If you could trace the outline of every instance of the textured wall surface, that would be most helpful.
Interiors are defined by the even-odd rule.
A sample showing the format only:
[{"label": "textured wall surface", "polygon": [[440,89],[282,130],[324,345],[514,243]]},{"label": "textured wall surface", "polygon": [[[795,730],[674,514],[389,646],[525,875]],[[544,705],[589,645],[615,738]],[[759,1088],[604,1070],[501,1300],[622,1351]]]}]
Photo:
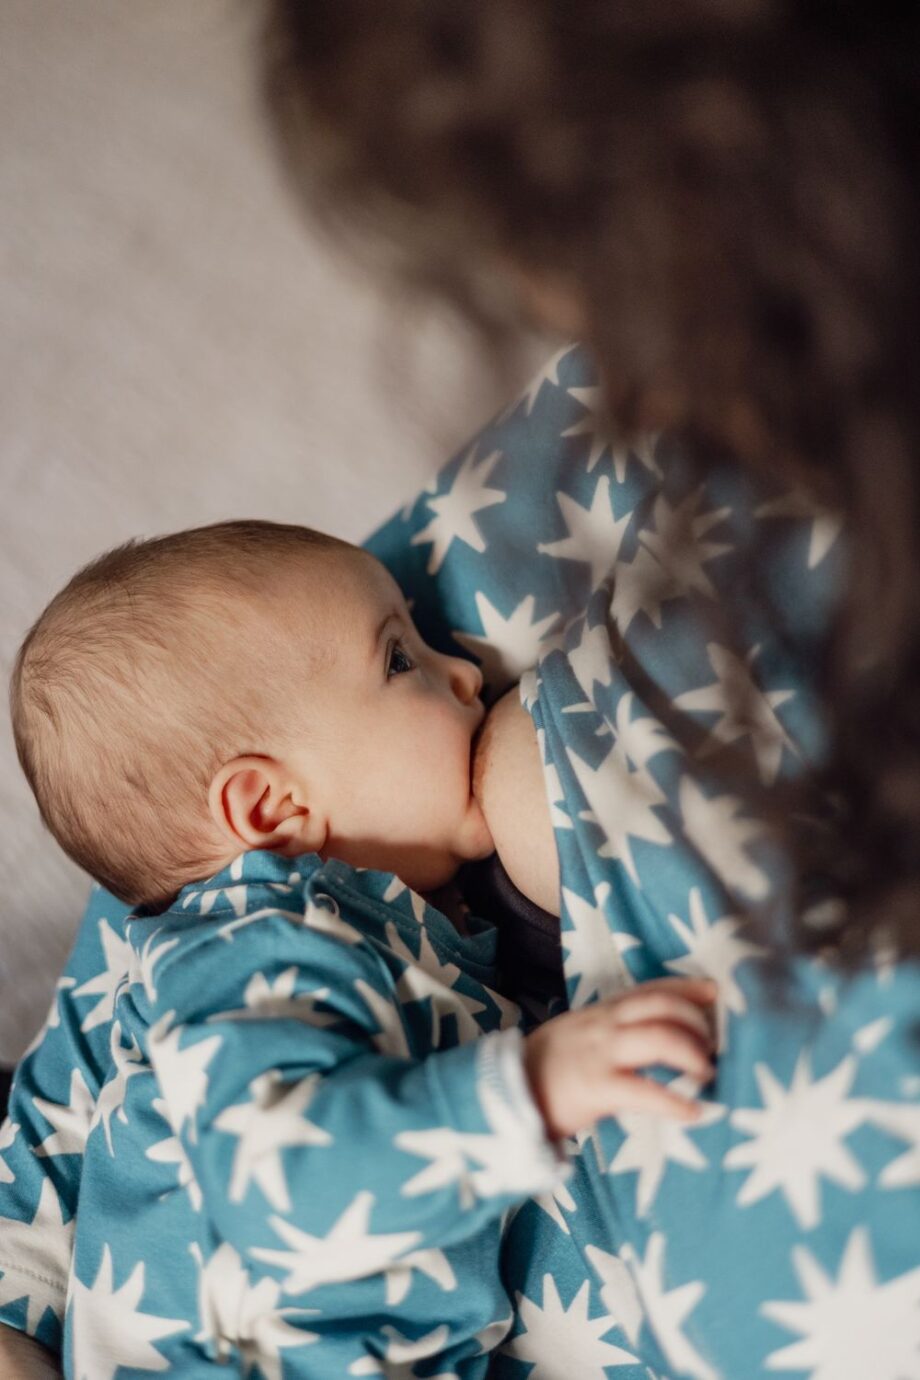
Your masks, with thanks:
[{"label": "textured wall surface", "polygon": [[[253,54],[255,5],[223,0],[79,0],[4,0],[0,9],[0,541],[0,668],[5,680],[21,636],[48,598],[87,558],[129,537],[241,515],[300,520],[358,540],[393,509],[498,401],[464,340],[443,320],[400,321],[411,360],[410,382],[387,375],[392,311],[306,232],[275,167],[258,112]],[[16,762],[5,713],[0,728],[0,1062],[14,1060],[42,1019],[52,983],[65,958],[88,884],[44,833]]]}]

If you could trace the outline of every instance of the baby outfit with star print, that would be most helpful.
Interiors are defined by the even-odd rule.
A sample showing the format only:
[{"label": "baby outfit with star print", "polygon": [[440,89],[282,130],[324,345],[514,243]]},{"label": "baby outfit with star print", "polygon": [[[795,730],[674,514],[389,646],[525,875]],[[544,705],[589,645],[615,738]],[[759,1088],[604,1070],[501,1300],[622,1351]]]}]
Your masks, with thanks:
[{"label": "baby outfit with star print", "polygon": [[[341,943],[375,913],[394,957],[363,967],[368,945],[357,946],[351,994],[326,1007],[322,972],[298,989],[283,956],[251,993],[223,993],[221,971],[248,930],[227,889],[192,905],[221,907],[202,966],[171,931],[139,943],[112,899],[95,892],[47,1030],[21,1066],[0,1148],[0,1319],[38,1335],[70,1356],[91,1294],[96,1316],[144,1315],[135,1351],[114,1380],[166,1369],[179,1348],[208,1366],[226,1354],[251,1376],[298,1376],[328,1340],[318,1295],[354,1300],[365,1338],[367,1291],[377,1287],[379,1328],[363,1353],[316,1375],[461,1376],[491,1348],[489,1380],[757,1380],[788,1372],[802,1380],[912,1380],[920,1375],[920,1076],[916,1040],[920,968],[885,955],[850,979],[817,958],[795,960],[775,987],[744,907],[783,903],[782,870],[759,820],[711,766],[725,747],[744,753],[765,787],[822,762],[826,728],[814,684],[821,633],[832,614],[845,554],[838,523],[803,500],[715,466],[702,484],[667,437],[611,448],[592,410],[597,383],[584,356],[572,348],[555,356],[524,396],[368,543],[403,585],[422,635],[438,649],[476,655],[492,697],[516,681],[536,729],[561,873],[561,947],[568,1003],[574,1008],[664,974],[707,973],[718,981],[720,1056],[695,1126],[629,1114],[604,1122],[569,1146],[571,1176],[536,1179],[529,1150],[514,1151],[516,1200],[502,1181],[470,1148],[495,1143],[494,1107],[518,1105],[504,1060],[501,1006],[485,970],[469,966],[488,929],[450,943],[473,946],[445,984],[483,1004],[459,1017],[390,965],[404,960],[427,972],[423,932],[443,970],[439,917],[427,910],[413,943],[404,928],[414,903],[394,879],[351,873],[361,904],[332,873],[321,888],[335,904],[306,910]],[[364,1117],[411,1139],[391,1148],[392,1196],[383,1195],[375,1173],[344,1202],[336,1140],[258,1152],[261,1118],[290,1127],[280,1092],[288,1065],[306,1102],[295,1119],[302,1135],[337,1134],[322,1087],[295,1038],[264,1067],[255,1052],[273,1033],[249,1006],[303,1000],[305,1032],[335,1052],[360,1033],[389,1071],[380,1100],[364,1101],[360,1055],[329,1072],[355,1131],[340,1167],[353,1171]],[[428,1061],[476,1068],[476,1098],[436,1112],[440,1092],[429,1090],[431,1123],[416,1125],[400,1040],[440,1040]],[[319,1243],[420,1233],[377,1275],[306,1289]],[[330,1198],[320,1223],[296,1220],[283,1207],[297,1163],[327,1161],[315,1191]],[[462,1221],[503,1207],[473,1235],[429,1246],[448,1202]],[[118,1169],[129,1146],[151,1163],[142,1205]],[[173,1070],[188,1044],[169,1108],[143,1059]],[[467,1136],[461,1156],[419,1137],[446,1127]],[[83,1228],[85,1213],[114,1224],[108,1241]],[[213,1209],[204,1201],[200,1173],[223,1186]],[[475,1251],[486,1240],[499,1256],[498,1277]],[[333,1011],[347,1030],[314,1023]],[[494,1105],[484,1089],[502,1085],[506,1100]]]},{"label": "baby outfit with star print", "polygon": [[[110,1065],[84,1149],[73,1251],[75,1270],[64,1343],[65,1370],[77,1380],[114,1380],[115,1367],[158,1368],[159,1357],[184,1376],[222,1358],[290,1377],[386,1373],[387,1360],[434,1358],[441,1372],[475,1380],[485,1375],[492,1343],[510,1324],[511,1307],[499,1276],[499,1239],[505,1210],[562,1179],[566,1163],[548,1142],[523,1076],[517,1008],[493,991],[495,930],[481,925],[465,937],[410,892],[385,902],[394,878],[309,856],[291,861],[254,851],[206,883],[184,889],[169,912],[125,924],[130,966],[114,1003]],[[433,1320],[420,1339],[413,1324]],[[176,1192],[176,1165],[186,1186]]]}]

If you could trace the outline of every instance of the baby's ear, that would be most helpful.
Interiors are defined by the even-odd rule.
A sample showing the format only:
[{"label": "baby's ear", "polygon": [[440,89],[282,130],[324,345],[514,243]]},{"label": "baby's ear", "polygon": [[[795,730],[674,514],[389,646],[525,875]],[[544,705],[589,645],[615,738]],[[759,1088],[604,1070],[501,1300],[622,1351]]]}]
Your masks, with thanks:
[{"label": "baby's ear", "polygon": [[318,852],[325,842],[326,830],[322,821],[306,802],[301,791],[283,764],[272,758],[251,755],[238,757],[224,764],[215,774],[209,790],[209,809],[215,824],[241,850],[265,849],[295,856],[305,852]]}]

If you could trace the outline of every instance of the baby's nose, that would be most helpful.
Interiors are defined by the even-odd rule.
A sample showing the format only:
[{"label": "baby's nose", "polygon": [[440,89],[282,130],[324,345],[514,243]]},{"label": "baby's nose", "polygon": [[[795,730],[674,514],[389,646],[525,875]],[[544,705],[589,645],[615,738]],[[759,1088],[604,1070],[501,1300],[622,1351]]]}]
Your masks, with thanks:
[{"label": "baby's nose", "polygon": [[464,704],[470,704],[480,693],[483,683],[483,676],[481,670],[471,662],[464,658],[449,657],[449,675],[451,688],[456,697]]}]

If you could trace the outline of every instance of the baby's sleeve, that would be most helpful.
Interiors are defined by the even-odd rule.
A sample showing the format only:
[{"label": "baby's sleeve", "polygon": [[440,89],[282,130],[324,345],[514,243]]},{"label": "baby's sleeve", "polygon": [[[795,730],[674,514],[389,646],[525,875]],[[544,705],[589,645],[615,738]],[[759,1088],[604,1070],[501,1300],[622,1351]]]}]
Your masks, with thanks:
[{"label": "baby's sleeve", "polygon": [[77,1195],[82,1155],[70,1155],[59,1165],[39,1156],[35,1112],[38,1097],[26,1077],[14,1081],[8,1118],[0,1127],[0,1322],[31,1335],[55,1350],[59,1350],[72,1251],[73,1215],[71,1206]]},{"label": "baby's sleeve", "polygon": [[507,1029],[418,1057],[419,1039],[395,994],[385,965],[372,947],[341,932],[309,932],[303,917],[266,914],[237,928],[204,922],[195,932],[150,938],[150,952],[169,947],[144,996],[154,998],[149,1014],[149,1054],[175,1132],[188,1152],[212,1227],[247,1261],[253,1274],[282,1272],[287,1295],[380,1272],[408,1253],[460,1243],[499,1218],[509,1206],[555,1185],[568,1167],[548,1139],[523,1077],[520,1032]]},{"label": "baby's sleeve", "polygon": [[130,950],[123,933],[128,909],[95,887],[64,974],[59,979],[45,1024],[21,1060],[12,1084],[8,1117],[0,1128],[0,1321],[37,1338],[54,1350],[59,1350],[86,1140],[93,1120],[98,1094],[108,1068],[115,990],[127,974]]}]

